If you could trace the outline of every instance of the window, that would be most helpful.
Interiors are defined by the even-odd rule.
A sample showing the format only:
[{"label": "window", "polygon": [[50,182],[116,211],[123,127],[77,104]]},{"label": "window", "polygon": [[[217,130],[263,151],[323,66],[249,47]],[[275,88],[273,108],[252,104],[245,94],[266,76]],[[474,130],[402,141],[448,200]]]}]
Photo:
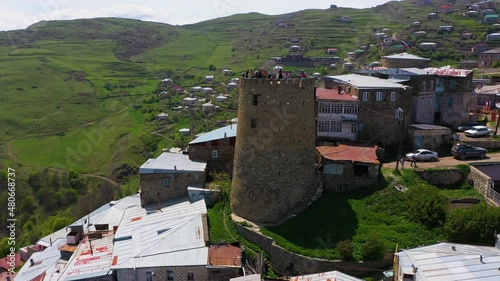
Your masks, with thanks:
[{"label": "window", "polygon": [[340,122],[332,122],[332,132],[341,132],[342,130],[342,123]]},{"label": "window", "polygon": [[255,93],[252,97],[252,103],[255,107],[256,106],[258,105],[258,95],[255,95]]},{"label": "window", "polygon": [[428,100],[428,105],[432,105],[433,103],[433,99],[434,98],[430,97],[426,100]]},{"label": "window", "polygon": [[334,106],[334,113],[338,114],[342,114],[343,109],[343,105],[341,104],[336,103]]},{"label": "window", "polygon": [[391,101],[396,101],[396,92],[391,92]]},{"label": "window", "polygon": [[154,276],[153,272],[149,271],[146,271],[146,281],[153,281],[153,276]]},{"label": "window", "polygon": [[356,134],[357,132],[357,124],[352,124],[351,127],[351,134]]},{"label": "window", "polygon": [[383,93],[381,92],[377,92],[376,95],[376,100],[378,101],[382,101],[383,99]]},{"label": "window", "polygon": [[454,101],[453,98],[454,97],[449,97],[447,103],[447,104],[449,107],[453,106]]},{"label": "window", "polygon": [[167,279],[169,281],[173,281],[174,279],[174,272],[172,270],[168,270],[166,271]]},{"label": "window", "polygon": [[217,159],[218,157],[218,150],[212,150],[212,157],[213,159]]},{"label": "window", "polygon": [[169,187],[169,179],[164,179],[163,182],[163,186],[165,187]]},{"label": "window", "polygon": [[256,121],[257,120],[252,118],[250,121],[251,121],[250,124],[251,122],[250,127],[252,128],[256,128],[257,124]]},{"label": "window", "polygon": [[369,99],[369,92],[363,92],[363,101],[368,101]]},{"label": "window", "polygon": [[360,165],[354,165],[354,175],[362,176],[369,175],[369,168],[368,166]]},{"label": "window", "polygon": [[403,114],[401,110],[400,109],[396,109],[395,112],[395,118],[399,118],[398,119],[402,118],[403,115],[401,114]]},{"label": "window", "polygon": [[190,281],[194,280],[194,273],[192,272],[188,272],[187,275],[187,280]]},{"label": "window", "polygon": [[434,87],[434,80],[430,80],[429,89],[429,91],[432,91]]},{"label": "window", "polygon": [[450,89],[456,89],[456,81],[457,80],[454,79],[450,80]]},{"label": "window", "polygon": [[420,98],[420,105],[423,106],[425,105],[425,98]]},{"label": "window", "polygon": [[324,167],[324,174],[338,175],[342,175],[343,173],[343,164],[326,164]]},{"label": "window", "polygon": [[436,87],[444,87],[444,80],[442,78],[438,78],[437,80]]},{"label": "window", "polygon": [[318,124],[318,132],[329,132],[330,130],[330,122],[328,121],[319,121]]},{"label": "window", "polygon": [[426,91],[426,81],[422,81],[422,89],[420,90],[425,91]]}]

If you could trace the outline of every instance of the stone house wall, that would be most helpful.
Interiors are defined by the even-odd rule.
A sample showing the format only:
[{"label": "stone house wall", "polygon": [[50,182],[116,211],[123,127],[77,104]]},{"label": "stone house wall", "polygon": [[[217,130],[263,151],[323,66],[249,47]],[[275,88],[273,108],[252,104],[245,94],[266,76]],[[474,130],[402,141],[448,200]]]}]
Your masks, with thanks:
[{"label": "stone house wall", "polygon": [[[375,164],[363,163],[353,163],[349,161],[331,161],[323,159],[325,165],[331,163],[339,164],[343,164],[343,175],[337,175],[327,174],[323,173],[324,189],[328,191],[342,192],[355,189],[362,187],[369,187],[377,184],[379,172],[379,165]],[[355,166],[364,166],[368,167],[368,175],[356,175],[354,169]]]},{"label": "stone house wall", "polygon": [[[141,205],[146,205],[158,202],[158,195],[161,202],[185,196],[188,196],[187,189],[188,185],[194,184],[203,186],[206,180],[206,172],[183,172],[179,171],[178,173],[168,173],[146,174],[140,174],[141,198]],[[168,182],[168,187],[163,186],[166,179]]]},{"label": "stone house wall", "polygon": [[207,269],[205,265],[202,266],[186,266],[164,267],[141,268],[133,269],[123,269],[117,270],[117,281],[146,281],[146,272],[154,272],[154,276],[153,280],[160,280],[167,281],[167,270],[173,271],[175,281],[187,281],[188,273],[194,273],[194,280],[208,280]]},{"label": "stone house wall", "polygon": [[[226,171],[224,172],[232,173],[233,162],[234,156],[236,137],[222,139],[189,145],[189,158],[192,160],[200,160],[207,161],[207,168],[210,170]],[[217,151],[216,156],[218,157],[214,157],[214,151]]]},{"label": "stone house wall", "polygon": [[393,68],[409,68],[413,67],[418,68],[425,68],[429,66],[430,60],[416,59],[402,59],[386,58],[382,58],[381,63],[382,63],[382,67]]}]

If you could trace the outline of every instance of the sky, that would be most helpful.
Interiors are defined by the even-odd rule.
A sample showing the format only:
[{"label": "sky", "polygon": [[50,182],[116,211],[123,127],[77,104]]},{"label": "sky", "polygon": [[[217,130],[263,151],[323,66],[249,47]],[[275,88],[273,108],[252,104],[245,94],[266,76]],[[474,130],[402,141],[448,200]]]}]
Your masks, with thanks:
[{"label": "sky", "polygon": [[44,20],[67,20],[81,18],[110,17],[118,17],[160,22],[176,25],[182,25],[240,13],[258,12],[269,15],[276,15],[308,9],[328,9],[332,3],[340,7],[363,8],[370,8],[388,2],[388,0],[333,0],[329,1],[321,0],[174,0],[49,0],[0,0],[0,31],[19,29],[23,29],[34,23]]}]

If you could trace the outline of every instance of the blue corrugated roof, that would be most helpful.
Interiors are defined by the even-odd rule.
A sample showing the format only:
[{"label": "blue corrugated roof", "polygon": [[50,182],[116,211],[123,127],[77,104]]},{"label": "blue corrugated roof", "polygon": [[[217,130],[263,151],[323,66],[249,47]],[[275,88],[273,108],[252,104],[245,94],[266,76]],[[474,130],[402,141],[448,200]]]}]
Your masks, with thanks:
[{"label": "blue corrugated roof", "polygon": [[215,140],[231,137],[235,137],[236,136],[237,124],[233,124],[206,133],[192,141],[188,144],[193,144],[205,142]]}]

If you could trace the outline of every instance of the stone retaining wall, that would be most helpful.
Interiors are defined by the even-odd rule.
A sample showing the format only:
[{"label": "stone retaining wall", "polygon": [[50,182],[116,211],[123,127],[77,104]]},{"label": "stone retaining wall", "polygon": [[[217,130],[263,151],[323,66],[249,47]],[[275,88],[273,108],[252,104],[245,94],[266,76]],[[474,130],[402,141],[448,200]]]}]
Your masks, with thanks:
[{"label": "stone retaining wall", "polygon": [[357,262],[353,261],[349,262],[335,261],[308,257],[291,252],[277,245],[272,238],[264,235],[256,228],[244,227],[234,221],[232,221],[239,234],[243,236],[248,240],[258,246],[269,254],[272,266],[280,275],[287,276],[294,276],[338,270],[350,275],[357,276],[364,275],[372,269],[376,268],[381,269],[386,269],[392,266],[392,255],[388,256],[384,260],[364,262]]},{"label": "stone retaining wall", "polygon": [[449,169],[429,170],[417,171],[418,175],[424,179],[428,182],[433,185],[440,186],[445,186],[457,184],[461,184],[461,181],[463,181],[465,176],[461,170],[454,168]]}]

